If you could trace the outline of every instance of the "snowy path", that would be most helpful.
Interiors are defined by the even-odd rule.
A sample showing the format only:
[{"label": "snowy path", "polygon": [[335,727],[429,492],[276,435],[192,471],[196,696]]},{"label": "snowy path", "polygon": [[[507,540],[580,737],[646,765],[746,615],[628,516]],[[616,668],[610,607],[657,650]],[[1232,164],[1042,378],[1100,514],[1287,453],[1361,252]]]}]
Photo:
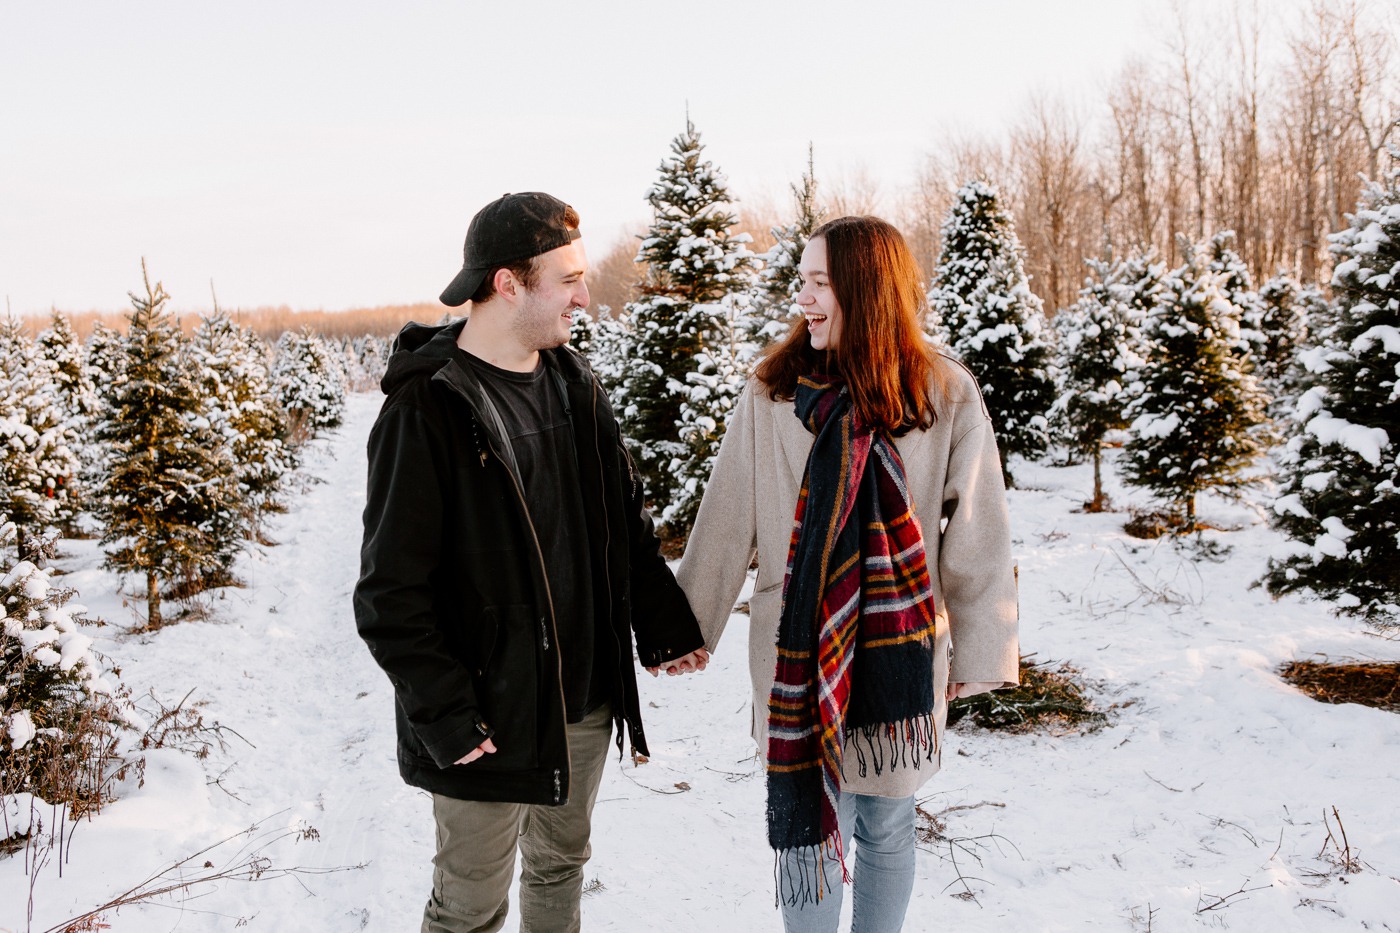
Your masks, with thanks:
[{"label": "snowy path", "polygon": [[[1223,563],[1198,562],[1170,545],[1133,541],[1121,532],[1124,515],[1074,513],[1088,483],[1086,469],[1023,465],[1011,500],[1021,572],[1023,651],[1076,664],[1098,687],[1101,702],[1123,704],[1110,728],[1088,736],[953,735],[944,754],[945,771],[925,788],[929,811],[965,806],[945,817],[950,837],[923,850],[907,931],[1139,930],[1156,930],[1222,929],[1284,931],[1400,930],[1400,717],[1356,706],[1330,707],[1308,701],[1272,675],[1278,662],[1316,652],[1395,659],[1400,646],[1371,638],[1312,603],[1274,602],[1249,587],[1276,539],[1247,508],[1207,502],[1210,518],[1242,529],[1215,537],[1234,549]],[[172,862],[262,821],[265,835],[314,827],[318,838],[282,839],[262,848],[275,868],[348,870],[195,887],[188,894],[106,915],[114,933],[178,930],[414,931],[426,891],[432,844],[428,800],[400,783],[394,766],[391,691],[352,628],[349,598],[357,567],[364,442],[379,399],[352,395],[345,425],[308,455],[309,484],[269,531],[281,543],[239,568],[248,585],[212,602],[209,621],[176,624],[154,636],[110,635],[102,646],[138,693],[153,685],[169,703],[193,688],[207,714],[245,737],[201,763],[174,752],[152,753],[144,788],[131,787],[95,821],[79,826],[61,880],[52,864],[38,874],[34,931],[76,914]],[[710,670],[701,676],[642,681],[643,701],[654,753],[650,764],[610,761],[598,804],[584,925],[591,931],[776,930],[771,853],[763,843],[763,783],[749,743],[744,616],[736,615]],[[128,626],[134,613],[122,606],[93,542],[71,542],[65,564],[84,604],[111,621]],[[1321,814],[1335,805],[1366,867],[1344,879],[1319,852],[1326,837]],[[23,930],[28,886],[21,858],[0,861],[0,930]],[[207,856],[218,866],[234,858],[232,844]]]}]

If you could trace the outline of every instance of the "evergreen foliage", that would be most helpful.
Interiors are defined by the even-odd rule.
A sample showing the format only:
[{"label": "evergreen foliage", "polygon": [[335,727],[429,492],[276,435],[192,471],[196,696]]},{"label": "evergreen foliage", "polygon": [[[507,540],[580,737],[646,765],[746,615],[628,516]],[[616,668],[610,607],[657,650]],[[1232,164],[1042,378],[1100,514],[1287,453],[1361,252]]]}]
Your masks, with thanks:
[{"label": "evergreen foliage", "polygon": [[746,329],[753,343],[761,349],[788,332],[795,312],[795,299],[802,286],[798,272],[802,252],[812,234],[824,221],[826,211],[818,203],[812,149],[809,144],[808,163],[800,184],[791,186],[796,209],[796,219],[784,225],[770,229],[775,244],[761,256],[762,264],[753,292],[752,309]]},{"label": "evergreen foliage", "polygon": [[707,332],[705,346],[695,357],[695,368],[689,373],[685,384],[672,382],[667,388],[682,399],[676,432],[687,449],[687,454],[674,460],[672,466],[677,481],[674,495],[660,516],[663,526],[675,534],[685,534],[692,527],[730,416],[745,386],[757,347],[746,324],[753,319],[748,293],[736,292],[725,296],[713,317],[715,328]]},{"label": "evergreen foliage", "polygon": [[[211,427],[220,436],[232,455],[242,508],[240,538],[256,540],[261,519],[268,512],[280,510],[277,499],[284,476],[296,467],[296,458],[287,441],[287,419],[271,387],[264,344],[258,336],[230,319],[226,314],[217,311],[203,318],[193,337],[194,357]],[[227,554],[221,555],[220,564],[229,568],[238,548],[229,540]]]},{"label": "evergreen foliage", "polygon": [[930,328],[968,367],[977,379],[993,421],[1007,483],[1012,481],[1006,465],[1011,454],[1033,457],[1045,451],[1049,440],[1048,412],[1056,397],[1053,350],[1040,299],[1032,293],[1024,270],[1020,242],[994,188],[976,180],[959,189],[942,228],[942,250],[929,300],[936,317]]},{"label": "evergreen foliage", "polygon": [[1142,365],[1142,324],[1154,304],[1164,268],[1151,254],[1138,253],[1118,262],[1087,260],[1092,275],[1081,290],[1078,302],[1055,317],[1060,355],[1060,394],[1051,413],[1073,449],[1092,458],[1094,469],[1093,497],[1086,507],[1091,511],[1101,511],[1108,506],[1102,483],[1102,450],[1109,433],[1123,430],[1129,425],[1124,413],[1125,389],[1133,372]]},{"label": "evergreen foliage", "polygon": [[1268,309],[1258,292],[1254,290],[1252,277],[1244,260],[1234,249],[1235,234],[1232,230],[1217,232],[1208,242],[1206,249],[1209,257],[1208,270],[1217,274],[1219,287],[1224,297],[1236,308],[1239,322],[1239,340],[1236,352],[1249,358],[1248,366],[1252,371],[1257,369],[1267,341],[1264,329],[1264,320]]},{"label": "evergreen foliage", "polygon": [[[737,220],[725,207],[732,202],[725,177],[702,155],[704,147],[692,123],[687,121],[686,131],[675,138],[647,197],[654,218],[637,256],[647,267],[640,298],[626,307],[628,334],[624,357],[627,363],[614,397],[623,404],[617,409],[627,438],[632,443],[651,498],[662,505],[670,503],[689,478],[680,472],[697,461],[691,443],[678,437],[684,402],[699,403],[690,394],[691,374],[701,372],[701,353],[709,341],[723,340],[732,324],[726,317],[735,307],[724,302],[726,294],[749,290],[757,261],[746,245],[752,238],[731,231]],[[710,415],[722,437],[722,411]],[[687,528],[670,528],[676,534]]]},{"label": "evergreen foliage", "polygon": [[17,529],[15,536],[20,558],[43,562],[39,543],[45,529],[71,519],[74,511],[68,492],[79,469],[75,432],[60,405],[59,391],[55,379],[57,366],[39,352],[19,321],[11,317],[0,324],[0,458],[0,510],[9,514]]},{"label": "evergreen foliage", "polygon": [[[0,556],[0,800],[10,795],[30,794],[52,804],[67,803],[75,816],[85,807],[98,805],[104,789],[103,768],[118,731],[127,726],[130,706],[91,649],[92,639],[81,630],[83,608],[67,604],[73,592],[55,588],[50,573],[27,560],[16,562]],[[17,529],[0,515],[0,555],[8,551]]]},{"label": "evergreen foliage", "polygon": [[1143,332],[1148,349],[1146,361],[1129,385],[1125,415],[1131,424],[1122,462],[1126,481],[1148,489],[1182,513],[1184,531],[1196,530],[1196,494],[1207,490],[1232,491],[1246,484],[1245,471],[1254,462],[1261,448],[1253,430],[1263,423],[1266,397],[1248,369],[1248,360],[1238,352],[1241,342],[1238,308],[1229,301],[1220,286],[1225,274],[1210,271],[1208,249],[1183,243],[1187,263],[1164,276],[1156,306],[1148,313]]},{"label": "evergreen foliage", "polygon": [[285,331],[277,343],[271,377],[278,402],[287,412],[291,422],[291,437],[297,442],[308,439],[325,429],[339,426],[343,417],[346,387],[344,371],[327,343],[308,328],[304,328],[299,332]]},{"label": "evergreen foliage", "polygon": [[1274,412],[1279,415],[1291,414],[1297,396],[1308,381],[1304,369],[1297,359],[1297,354],[1307,343],[1315,321],[1319,324],[1324,323],[1326,301],[1315,285],[1304,286],[1291,276],[1281,272],[1260,287],[1259,296],[1263,309],[1260,327],[1262,338],[1256,360],[1256,374],[1275,401]]},{"label": "evergreen foliage", "polygon": [[[584,356],[589,356],[593,348],[596,325],[592,316],[585,309],[574,309],[571,320],[569,346]],[[601,313],[607,309],[599,309]]]},{"label": "evergreen foliage", "polygon": [[51,314],[50,325],[36,340],[39,355],[50,364],[58,409],[62,414],[70,448],[75,454],[78,466],[66,487],[69,508],[74,511],[84,508],[93,475],[100,458],[98,445],[94,442],[93,431],[101,409],[101,403],[85,351],[66,316],[56,311]]},{"label": "evergreen foliage", "polygon": [[107,416],[97,430],[98,439],[110,447],[107,469],[99,492],[96,513],[103,525],[108,567],[145,576],[149,629],[162,625],[160,581],[176,579],[189,583],[224,574],[242,527],[240,517],[244,510],[230,448],[211,424],[198,374],[182,355],[179,331],[164,306],[169,297],[158,282],[153,288],[142,264],[146,295],[130,294],[134,308],[123,344],[124,360],[119,375],[103,387]]},{"label": "evergreen foliage", "polygon": [[1271,559],[1265,581],[1272,594],[1306,591],[1333,601],[1339,611],[1383,628],[1400,625],[1400,440],[1400,172],[1393,173],[1386,185],[1373,184],[1346,229],[1330,237],[1337,262],[1332,283],[1334,298],[1332,322],[1300,356],[1316,382],[1298,399],[1294,432],[1283,453],[1281,493],[1273,504],[1274,524],[1292,540]]}]

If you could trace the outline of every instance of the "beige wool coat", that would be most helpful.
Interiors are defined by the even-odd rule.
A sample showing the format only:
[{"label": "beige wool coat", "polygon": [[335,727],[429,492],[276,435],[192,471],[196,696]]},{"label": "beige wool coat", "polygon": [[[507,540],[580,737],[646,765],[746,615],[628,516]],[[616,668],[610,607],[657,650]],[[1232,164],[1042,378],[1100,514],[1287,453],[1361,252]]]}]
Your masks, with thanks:
[{"label": "beige wool coat", "polygon": [[[1015,684],[1018,680],[1018,613],[1005,491],[992,425],[974,378],[960,363],[943,358],[950,376],[950,399],[936,406],[938,418],[932,428],[896,439],[923,534],[936,603],[937,627],[934,656],[935,722],[940,754],[916,768],[905,765],[862,776],[854,766],[845,768],[842,790],[888,797],[910,796],[939,769],[947,707],[944,697],[951,670],[952,682]],[[710,651],[716,651],[756,549],[759,573],[749,605],[749,663],[752,686],[752,733],[762,756],[767,754],[767,704],[775,677],[777,635],[787,557],[799,490],[813,437],[796,416],[793,402],[772,401],[763,387],[751,379],[733,413],[676,576],[690,601]]]}]

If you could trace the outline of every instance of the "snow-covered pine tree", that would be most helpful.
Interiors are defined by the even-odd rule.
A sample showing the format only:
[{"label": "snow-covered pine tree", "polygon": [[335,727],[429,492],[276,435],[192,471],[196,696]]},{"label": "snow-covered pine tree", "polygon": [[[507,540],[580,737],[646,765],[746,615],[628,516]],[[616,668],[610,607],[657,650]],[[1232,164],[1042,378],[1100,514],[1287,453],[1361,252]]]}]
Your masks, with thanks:
[{"label": "snow-covered pine tree", "polygon": [[1124,414],[1125,388],[1132,373],[1143,364],[1141,326],[1154,304],[1164,268],[1151,253],[1137,252],[1119,261],[1086,260],[1092,275],[1081,290],[1079,302],[1058,314],[1053,324],[1058,332],[1060,393],[1051,413],[1074,449],[1091,457],[1094,469],[1094,495],[1085,508],[1092,512],[1103,511],[1109,504],[1102,485],[1102,450],[1108,433],[1126,428],[1128,422]]},{"label": "snow-covered pine tree", "polygon": [[673,462],[673,469],[678,479],[674,495],[660,516],[662,525],[674,535],[687,534],[692,527],[729,418],[745,386],[758,346],[753,342],[748,324],[754,315],[749,303],[749,293],[740,291],[727,294],[712,317],[719,327],[707,332],[704,348],[695,356],[696,367],[687,376],[687,384],[671,383],[668,388],[682,398],[676,434],[688,447],[688,455]]},{"label": "snow-covered pine tree", "polygon": [[108,790],[105,771],[117,733],[127,727],[132,710],[118,683],[91,649],[93,639],[82,631],[83,608],[67,604],[73,593],[54,586],[50,573],[27,561],[16,562],[5,556],[13,545],[16,527],[0,514],[0,674],[0,798],[28,793],[50,804],[66,804],[72,817],[100,804],[100,795]]},{"label": "snow-covered pine tree", "polygon": [[626,322],[613,315],[609,306],[602,306],[593,320],[587,337],[588,347],[586,354],[593,370],[608,395],[614,410],[621,411],[625,405],[621,394],[631,339],[630,331]]},{"label": "snow-covered pine tree", "polygon": [[55,379],[56,365],[38,351],[17,318],[8,318],[0,323],[0,438],[0,511],[8,514],[16,526],[16,543],[20,558],[44,563],[41,543],[45,530],[71,519],[74,509],[68,491],[80,467],[75,449],[77,436],[64,411]]},{"label": "snow-covered pine tree", "polygon": [[1031,290],[1023,268],[1022,248],[996,191],[984,182],[972,181],[959,189],[941,230],[942,248],[929,299],[934,315],[929,331],[945,342],[977,378],[994,425],[1006,480],[1012,479],[1007,467],[1009,455],[1036,456],[1046,449],[1049,439],[1048,412],[1056,396],[1053,350],[1040,299]]},{"label": "snow-covered pine tree", "polygon": [[[257,541],[261,521],[267,512],[280,510],[277,499],[284,476],[296,467],[296,458],[287,441],[288,424],[270,383],[263,343],[255,333],[240,326],[220,310],[202,318],[193,338],[194,354],[212,428],[222,435],[232,454],[243,505],[241,537]],[[231,548],[220,563],[229,568],[238,548]]]},{"label": "snow-covered pine tree", "polygon": [[281,407],[287,411],[291,421],[289,436],[295,445],[341,423],[345,402],[345,377],[342,369],[326,342],[308,328],[304,328],[299,332],[285,331],[278,341],[271,376],[275,392]]},{"label": "snow-covered pine tree", "polygon": [[1236,236],[1233,230],[1225,230],[1212,235],[1205,248],[1209,256],[1208,269],[1219,276],[1219,287],[1225,298],[1238,309],[1239,337],[1237,353],[1247,356],[1251,372],[1257,368],[1267,340],[1263,324],[1267,309],[1253,285],[1253,280],[1246,263],[1234,248]]},{"label": "snow-covered pine tree", "polygon": [[593,346],[594,336],[596,329],[594,318],[584,309],[574,309],[571,320],[569,346],[582,355],[589,356]]},{"label": "snow-covered pine tree", "polygon": [[1307,344],[1314,319],[1320,324],[1325,316],[1325,299],[1315,285],[1303,285],[1290,275],[1281,271],[1260,287],[1259,297],[1263,310],[1259,328],[1263,337],[1256,358],[1256,375],[1275,401],[1273,409],[1276,416],[1291,415],[1297,396],[1304,389],[1305,370],[1297,360],[1297,353]]},{"label": "snow-covered pine tree", "polygon": [[[99,321],[94,324],[85,349],[85,363],[90,379],[96,387],[110,383],[122,370],[125,356],[122,344],[122,335],[115,330],[106,326]],[[99,391],[99,406],[101,403],[101,395]]]},{"label": "snow-covered pine tree", "polygon": [[796,218],[783,226],[770,228],[775,244],[761,256],[762,268],[757,277],[752,300],[753,310],[748,317],[746,328],[752,341],[761,349],[784,335],[790,328],[797,294],[801,287],[798,271],[801,255],[811,234],[823,223],[826,212],[817,202],[817,185],[814,173],[813,151],[809,144],[808,162],[800,184],[791,186],[796,208]]},{"label": "snow-covered pine tree", "polygon": [[[700,371],[699,357],[709,339],[726,332],[724,296],[750,288],[757,259],[747,245],[751,237],[731,231],[737,220],[725,207],[732,202],[725,177],[702,155],[704,147],[693,124],[688,119],[686,128],[671,144],[672,155],[663,160],[647,199],[653,210],[653,221],[639,248],[638,260],[647,266],[640,299],[627,305],[628,342],[625,356],[627,364],[617,395],[622,404],[618,411],[625,433],[634,448],[651,499],[664,508],[690,478],[677,472],[693,458],[691,445],[677,437],[690,374]],[[688,529],[667,529],[678,534]]]},{"label": "snow-covered pine tree", "polygon": [[169,297],[159,283],[152,286],[143,262],[144,295],[129,293],[133,303],[120,374],[101,389],[106,400],[105,418],[97,430],[98,439],[110,447],[106,474],[97,493],[96,514],[103,525],[108,568],[144,575],[148,608],[147,628],[163,625],[161,580],[196,583],[221,572],[231,541],[238,541],[243,507],[230,448],[210,424],[198,376],[181,351],[179,331],[165,307]]},{"label": "snow-covered pine tree", "polygon": [[387,341],[373,334],[367,334],[358,341],[358,357],[359,367],[367,383],[366,388],[360,391],[378,391],[380,383],[386,371],[389,353],[389,345]]},{"label": "snow-covered pine tree", "polygon": [[1244,474],[1261,450],[1254,430],[1264,422],[1266,398],[1240,352],[1239,312],[1220,288],[1224,274],[1210,271],[1208,248],[1182,242],[1186,263],[1163,277],[1156,307],[1148,313],[1143,329],[1148,356],[1127,387],[1129,434],[1122,461],[1126,481],[1148,489],[1175,508],[1183,520],[1183,531],[1196,530],[1196,495],[1202,491],[1235,491],[1248,481]]},{"label": "snow-covered pine tree", "polygon": [[41,332],[36,342],[39,354],[51,364],[59,409],[63,414],[69,435],[69,447],[77,457],[78,469],[67,485],[67,499],[72,510],[82,509],[85,503],[87,480],[92,476],[99,457],[92,433],[102,404],[84,350],[67,316],[53,310],[49,328]]},{"label": "snow-covered pine tree", "polygon": [[1371,184],[1347,228],[1331,237],[1331,249],[1337,260],[1333,280],[1333,322],[1301,356],[1317,382],[1297,401],[1295,433],[1285,448],[1280,495],[1272,505],[1275,525],[1292,540],[1271,559],[1265,581],[1271,593],[1308,592],[1333,601],[1339,611],[1386,630],[1400,625],[1400,433],[1400,170],[1394,170],[1386,184]]}]

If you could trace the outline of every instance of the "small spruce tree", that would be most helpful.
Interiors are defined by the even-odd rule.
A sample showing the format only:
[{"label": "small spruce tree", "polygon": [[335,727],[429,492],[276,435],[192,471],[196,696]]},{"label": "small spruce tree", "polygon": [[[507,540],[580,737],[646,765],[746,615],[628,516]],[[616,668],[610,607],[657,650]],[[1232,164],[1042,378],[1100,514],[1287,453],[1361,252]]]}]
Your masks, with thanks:
[{"label": "small spruce tree", "polygon": [[67,316],[55,311],[51,313],[50,326],[39,335],[36,342],[40,356],[48,362],[52,371],[58,406],[63,417],[70,448],[76,456],[78,465],[66,488],[69,507],[75,511],[86,507],[88,482],[100,457],[92,434],[102,405],[83,346],[78,339]]},{"label": "small spruce tree", "polygon": [[1126,259],[1115,261],[1086,260],[1092,275],[1080,292],[1080,301],[1058,314],[1054,323],[1059,335],[1061,391],[1052,412],[1072,448],[1092,459],[1094,488],[1087,510],[1095,513],[1109,507],[1102,480],[1102,450],[1109,433],[1125,429],[1128,423],[1124,414],[1125,388],[1132,373],[1142,365],[1142,323],[1154,305],[1164,267],[1150,254],[1138,252]]},{"label": "small spruce tree", "polygon": [[96,514],[105,527],[102,539],[110,569],[145,576],[148,629],[163,625],[161,580],[191,582],[221,571],[232,540],[237,539],[243,507],[230,448],[211,424],[198,378],[182,352],[180,334],[165,305],[169,297],[159,283],[152,286],[143,264],[144,295],[130,294],[134,308],[123,344],[124,358],[120,373],[102,389],[106,398],[106,417],[97,430],[98,439],[110,447],[107,471],[98,494]]},{"label": "small spruce tree", "polygon": [[278,401],[291,419],[291,437],[296,441],[303,441],[341,423],[345,402],[345,375],[335,355],[325,341],[306,327],[299,332],[285,331],[277,343],[271,377]]},{"label": "small spruce tree", "polygon": [[74,510],[68,493],[79,468],[76,433],[62,409],[54,363],[39,352],[17,319],[9,318],[0,323],[0,447],[0,510],[9,514],[17,529],[15,538],[20,558],[43,563],[44,557],[40,543],[46,530],[69,520]]},{"label": "small spruce tree", "polygon": [[671,155],[663,160],[647,199],[653,210],[653,221],[639,248],[638,261],[647,264],[640,299],[627,305],[627,364],[617,391],[621,424],[634,450],[651,499],[663,508],[669,505],[688,478],[676,472],[692,458],[691,444],[677,436],[684,402],[689,398],[690,375],[700,370],[700,356],[708,340],[725,333],[730,323],[724,319],[726,294],[749,289],[757,259],[746,245],[752,238],[732,231],[737,219],[726,207],[732,202],[725,177],[703,155],[704,145],[689,119],[685,131],[672,140]]},{"label": "small spruce tree", "polygon": [[789,330],[796,306],[795,299],[802,286],[798,271],[802,253],[812,234],[823,222],[826,212],[817,202],[817,185],[814,173],[813,150],[809,144],[807,167],[801,178],[801,185],[791,185],[796,211],[795,219],[784,225],[770,229],[775,244],[761,256],[762,266],[753,289],[752,312],[748,315],[746,330],[751,341],[761,349],[781,337]]},{"label": "small spruce tree", "polygon": [[996,431],[1004,476],[1011,483],[1008,460],[1011,454],[1033,457],[1045,451],[1049,440],[1048,412],[1056,397],[1053,350],[1040,299],[1032,293],[1023,266],[1021,245],[994,189],[976,180],[959,188],[942,229],[942,251],[929,298],[934,317],[929,328],[966,364],[979,383]]},{"label": "small spruce tree", "polygon": [[1338,261],[1332,282],[1334,305],[1330,324],[1301,355],[1315,382],[1297,401],[1294,433],[1284,450],[1280,495],[1273,504],[1274,525],[1287,535],[1290,543],[1271,558],[1265,581],[1271,593],[1309,592],[1333,602],[1339,611],[1386,630],[1400,625],[1400,432],[1400,170],[1394,170],[1385,185],[1372,183],[1346,229],[1331,236],[1331,249]]},{"label": "small spruce tree", "polygon": [[[241,538],[257,541],[263,517],[269,512],[280,511],[278,497],[284,478],[296,465],[296,458],[287,441],[288,423],[272,389],[261,339],[219,311],[203,318],[193,337],[194,355],[212,429],[221,435],[231,454],[243,504]],[[225,554],[220,557],[220,565],[228,572],[239,548],[230,542]]]},{"label": "small spruce tree", "polygon": [[1129,384],[1125,415],[1131,424],[1122,462],[1126,481],[1149,490],[1178,510],[1185,532],[1197,529],[1196,495],[1209,490],[1231,492],[1246,484],[1245,472],[1261,452],[1255,429],[1263,423],[1266,398],[1238,351],[1240,344],[1239,310],[1221,291],[1222,273],[1210,271],[1207,249],[1182,242],[1187,263],[1164,276],[1156,306],[1148,314],[1143,330],[1148,350],[1146,361]]},{"label": "small spruce tree", "polygon": [[93,638],[83,630],[83,609],[68,603],[74,592],[53,585],[52,574],[28,561],[13,561],[4,556],[12,545],[16,528],[0,514],[0,703],[0,799],[28,793],[51,804],[66,804],[72,817],[100,805],[107,790],[106,765],[111,762],[116,735],[128,728],[132,711],[122,689],[92,650]]}]

